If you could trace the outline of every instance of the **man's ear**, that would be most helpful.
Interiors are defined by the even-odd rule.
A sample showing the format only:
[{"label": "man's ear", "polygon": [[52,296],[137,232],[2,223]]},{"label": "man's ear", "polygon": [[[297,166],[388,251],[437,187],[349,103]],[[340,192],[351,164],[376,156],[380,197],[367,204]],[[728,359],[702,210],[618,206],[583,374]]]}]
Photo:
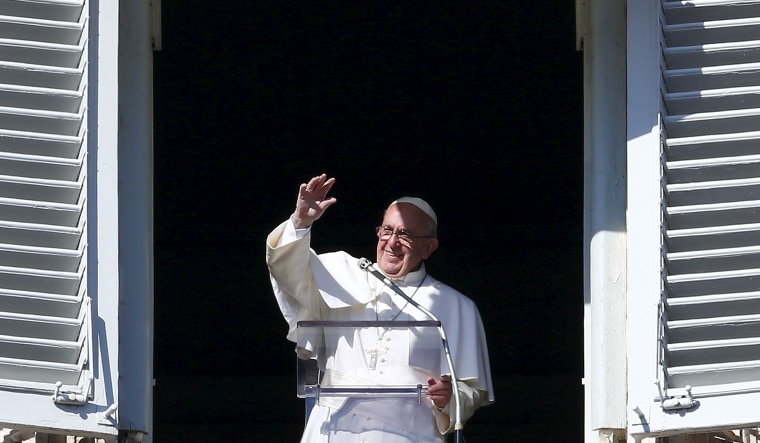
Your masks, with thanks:
[{"label": "man's ear", "polygon": [[423,259],[428,259],[432,254],[438,247],[439,243],[437,238],[430,238],[432,239],[428,239],[427,244],[422,254]]}]

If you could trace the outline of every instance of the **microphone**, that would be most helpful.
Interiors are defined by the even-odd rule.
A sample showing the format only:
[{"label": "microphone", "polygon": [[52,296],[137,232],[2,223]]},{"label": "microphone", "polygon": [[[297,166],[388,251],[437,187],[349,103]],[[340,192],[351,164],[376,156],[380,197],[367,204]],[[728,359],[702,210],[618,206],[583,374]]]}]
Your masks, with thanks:
[{"label": "microphone", "polygon": [[438,323],[438,329],[441,337],[443,349],[451,372],[450,374],[455,403],[455,443],[464,443],[463,434],[463,426],[461,418],[461,410],[460,393],[458,387],[458,381],[445,332],[442,323],[434,314],[414,300],[405,293],[391,280],[376,268],[371,261],[366,258],[360,258],[357,265],[363,270],[371,274],[413,306],[418,309],[426,315],[432,320]]},{"label": "microphone", "polygon": [[[373,266],[372,262],[366,258],[361,258],[358,263],[360,268],[365,271],[370,273],[378,279],[395,292],[411,303],[417,307],[417,303],[411,300],[395,283]],[[430,313],[423,311],[430,317],[437,321],[437,319]]]}]

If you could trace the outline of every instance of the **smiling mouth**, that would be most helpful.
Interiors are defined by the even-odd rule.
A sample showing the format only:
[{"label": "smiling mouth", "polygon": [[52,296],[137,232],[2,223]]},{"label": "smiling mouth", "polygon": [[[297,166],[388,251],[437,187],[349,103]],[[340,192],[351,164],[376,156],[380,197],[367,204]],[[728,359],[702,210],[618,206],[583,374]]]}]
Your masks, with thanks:
[{"label": "smiling mouth", "polygon": [[383,251],[388,255],[392,257],[399,258],[403,256],[403,254],[397,254],[391,251],[387,250]]}]

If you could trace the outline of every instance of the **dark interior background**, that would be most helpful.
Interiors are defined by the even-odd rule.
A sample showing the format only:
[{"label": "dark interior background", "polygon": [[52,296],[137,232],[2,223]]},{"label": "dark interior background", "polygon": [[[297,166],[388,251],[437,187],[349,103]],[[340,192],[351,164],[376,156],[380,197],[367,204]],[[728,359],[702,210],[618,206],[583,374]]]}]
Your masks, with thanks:
[{"label": "dark interior background", "polygon": [[[264,259],[264,239],[269,231],[291,214],[299,184],[322,171],[338,179],[332,193],[339,201],[314,228],[314,248],[320,251],[344,249],[358,256],[374,257],[374,231],[386,205],[402,194],[426,198],[438,212],[441,247],[427,264],[432,274],[471,297],[479,306],[488,336],[497,400],[467,427],[490,426],[503,435],[506,425],[532,419],[524,412],[546,401],[566,403],[552,419],[566,422],[579,441],[582,430],[582,295],[583,140],[582,53],[576,51],[573,1],[526,2],[236,1],[162,0],[162,50],[154,54],[155,108],[155,309],[156,441],[179,441],[164,435],[173,425],[203,422],[211,428],[257,416],[262,406],[244,384],[226,388],[250,400],[223,399],[235,405],[234,413],[194,413],[191,396],[172,389],[188,381],[286,379],[289,389],[262,400],[297,409],[300,404],[290,389],[295,363],[292,345],[284,339],[286,328],[272,296]],[[525,392],[515,379],[563,388],[563,392]],[[291,416],[279,414],[285,427]]]}]

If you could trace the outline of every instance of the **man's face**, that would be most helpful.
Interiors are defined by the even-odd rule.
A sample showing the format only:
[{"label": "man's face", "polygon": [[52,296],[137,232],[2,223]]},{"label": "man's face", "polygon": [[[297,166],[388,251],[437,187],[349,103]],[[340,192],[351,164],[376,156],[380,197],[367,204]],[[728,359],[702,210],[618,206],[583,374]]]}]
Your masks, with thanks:
[{"label": "man's face", "polygon": [[[378,238],[377,249],[377,262],[381,270],[391,278],[402,278],[410,272],[419,268],[423,260],[428,258],[438,247],[438,240],[434,238],[414,238],[411,245],[399,240],[399,236],[394,234],[386,239]],[[398,203],[388,208],[381,225],[395,232],[405,231],[413,236],[425,236],[431,234],[428,216],[420,209],[410,203]]]}]

